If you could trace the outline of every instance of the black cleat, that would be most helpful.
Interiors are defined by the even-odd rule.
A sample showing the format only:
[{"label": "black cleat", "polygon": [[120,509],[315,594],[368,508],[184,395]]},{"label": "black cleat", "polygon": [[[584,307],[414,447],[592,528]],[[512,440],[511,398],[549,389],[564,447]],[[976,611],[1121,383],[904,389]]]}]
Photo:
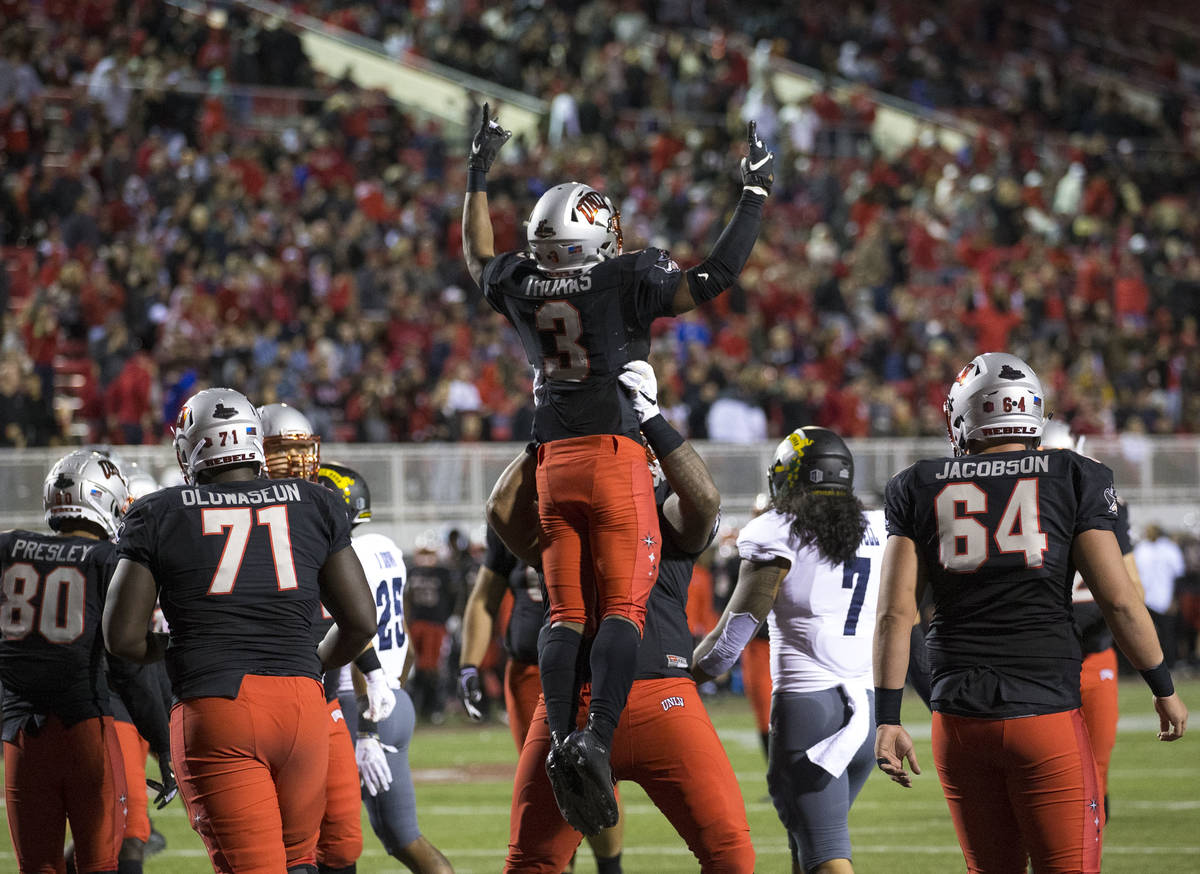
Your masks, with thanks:
[{"label": "black cleat", "polygon": [[579,807],[580,818],[596,828],[592,831],[580,830],[587,835],[592,835],[603,829],[615,826],[620,818],[615,795],[608,748],[600,741],[590,724],[586,728],[573,731],[562,744],[561,755],[576,773],[581,790],[574,803]]},{"label": "black cleat", "polygon": [[150,835],[144,846],[144,857],[149,857],[160,852],[165,849],[167,843],[165,837],[151,824],[151,830]]},{"label": "black cleat", "polygon": [[563,752],[563,742],[558,734],[551,733],[551,748],[546,760],[546,769],[559,810],[564,819],[571,827],[584,834],[593,834],[600,829],[595,827],[595,823],[584,817],[579,809],[578,799],[582,796],[583,789],[579,775],[567,760]]}]

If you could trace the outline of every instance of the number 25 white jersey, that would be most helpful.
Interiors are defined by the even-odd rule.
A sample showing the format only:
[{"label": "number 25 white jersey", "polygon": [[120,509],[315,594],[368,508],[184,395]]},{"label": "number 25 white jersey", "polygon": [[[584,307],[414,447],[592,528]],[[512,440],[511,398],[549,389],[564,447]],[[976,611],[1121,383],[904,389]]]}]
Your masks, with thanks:
[{"label": "number 25 white jersey", "polygon": [[409,643],[403,626],[403,593],[406,580],[406,570],[401,550],[390,538],[378,533],[354,534],[351,542],[364,570],[377,609],[377,633],[374,643],[384,671],[393,686],[399,685]]},{"label": "number 25 white jersey", "polygon": [[867,511],[867,528],[855,559],[837,567],[822,558],[815,547],[802,547],[790,531],[791,518],[772,510],[748,522],[738,537],[738,549],[742,560],[767,561],[777,557],[791,561],[791,567],[780,588],[768,619],[772,679],[775,691],[810,692],[831,688],[840,684],[872,686],[872,641],[876,618],[880,573],[885,540],[883,510]]}]

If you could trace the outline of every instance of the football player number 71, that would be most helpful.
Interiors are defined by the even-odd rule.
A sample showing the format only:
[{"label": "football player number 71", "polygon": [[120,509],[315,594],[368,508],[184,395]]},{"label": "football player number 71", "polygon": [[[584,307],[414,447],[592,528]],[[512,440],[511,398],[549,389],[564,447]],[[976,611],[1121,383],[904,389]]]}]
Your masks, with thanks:
[{"label": "football player number 71", "polygon": [[228,531],[224,548],[207,594],[228,594],[233,591],[249,540],[254,522],[267,528],[272,556],[275,566],[278,589],[282,591],[297,588],[298,584],[291,547],[286,505],[274,505],[253,511],[249,508],[207,508],[202,510],[202,534],[207,535],[220,535]]}]

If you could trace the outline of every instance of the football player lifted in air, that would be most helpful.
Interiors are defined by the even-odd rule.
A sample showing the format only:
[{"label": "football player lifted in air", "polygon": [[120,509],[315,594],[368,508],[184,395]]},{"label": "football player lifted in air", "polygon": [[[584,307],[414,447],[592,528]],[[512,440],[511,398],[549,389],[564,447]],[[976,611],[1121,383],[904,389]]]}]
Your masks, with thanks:
[{"label": "football player lifted in air", "polygon": [[111,539],[128,504],[127,483],[114,462],[92,450],[76,450],[54,464],[42,488],[45,519],[52,533],[13,530],[0,533],[0,633],[0,682],[3,686],[3,724],[6,812],[19,871],[60,871],[68,822],[74,839],[76,870],[82,874],[118,871],[126,830],[126,785],[124,765],[112,712],[103,641],[98,631],[106,589],[117,555]]},{"label": "football player lifted in air", "polygon": [[[265,477],[261,419],[247,397],[229,388],[211,388],[193,395],[179,412],[173,441],[186,484],[163,489],[137,502],[126,516],[120,535],[120,557],[103,615],[105,642],[112,653],[142,663],[165,657],[175,699],[170,722],[172,756],[189,820],[206,845],[216,872],[306,871],[315,866],[316,844],[325,805],[325,782],[329,753],[328,711],[319,678],[359,654],[375,633],[375,610],[362,568],[350,544],[349,527],[342,505],[327,489],[302,479],[273,482]],[[338,622],[315,647],[310,630],[322,602]],[[147,632],[157,594],[170,632]]]},{"label": "football player lifted in air", "polygon": [[1099,872],[1104,818],[1102,798],[1092,747],[1080,708],[1081,648],[1072,619],[1071,592],[1078,567],[1119,646],[1150,687],[1163,742],[1181,738],[1188,712],[1177,694],[1149,615],[1128,575],[1114,530],[1119,515],[1111,470],[1073,451],[1038,452],[1045,425],[1042,385],[1028,363],[1008,353],[987,353],[974,358],[952,383],[944,406],[954,457],[920,461],[890,479],[885,498],[887,532],[874,650],[877,765],[896,782],[911,787],[909,771],[920,773],[911,738],[899,722],[910,635],[923,586],[931,586],[934,611],[926,640],[931,670],[932,742],[934,760],[969,871],[1023,870],[1031,859],[1035,871]]},{"label": "football player lifted in air", "polygon": [[[742,193],[730,220],[708,257],[685,273],[664,250],[650,248],[623,254],[619,213],[610,198],[583,182],[555,185],[541,196],[528,219],[528,250],[496,254],[487,198],[487,171],[510,134],[491,118],[485,103],[479,128],[471,144],[463,216],[463,248],[467,267],[489,304],[514,324],[534,371],[534,425],[543,563],[551,608],[551,626],[538,660],[552,738],[547,767],[553,772],[559,803],[603,810],[599,824],[611,827],[618,817],[609,764],[610,743],[636,671],[646,600],[658,574],[661,540],[652,486],[633,405],[617,384],[623,365],[648,356],[651,323],[657,318],[682,314],[717,296],[736,280],[756,244],[764,204],[773,183],[773,157],[749,123],[749,155],[741,161]],[[591,647],[592,698],[585,727],[575,728],[576,659],[585,633],[594,637]],[[581,792],[567,791],[566,776]]]},{"label": "football player lifted in air", "polygon": [[[338,672],[336,688],[342,711],[355,742],[355,754],[362,781],[362,797],[371,826],[387,853],[418,874],[453,874],[449,860],[420,832],[408,753],[416,721],[413,702],[401,684],[412,663],[404,611],[406,570],[401,550],[390,538],[378,532],[364,532],[361,526],[371,520],[371,497],[366,481],[358,471],[337,463],[322,463],[317,480],[342,500],[352,529],[352,545],[363,566],[377,609],[377,632],[374,646],[363,654],[374,654],[374,666],[363,665],[361,657]],[[380,693],[372,687],[382,682],[395,705],[389,709],[371,706]]]},{"label": "football player lifted in air", "polygon": [[871,704],[871,642],[874,629],[884,531],[882,510],[866,512],[854,492],[854,459],[844,441],[829,429],[811,426],[795,429],[777,448],[768,472],[770,510],[747,523],[737,539],[741,562],[738,581],[718,625],[695,650],[695,672],[701,681],[729,671],[764,619],[769,627],[773,693],[770,714],[768,784],[778,815],[788,832],[793,874],[852,874],[848,811],[874,767]]},{"label": "football player lifted in air", "polygon": [[[658,411],[656,376],[647,361],[627,363],[620,380],[657,460],[645,454],[641,463],[653,468],[654,498],[663,537],[659,550],[660,574],[647,602],[644,636],[626,709],[614,734],[613,776],[637,782],[686,842],[704,873],[751,874],[756,863],[743,800],[734,772],[689,671],[693,642],[685,608],[695,560],[711,543],[719,522],[720,495],[703,460]],[[551,746],[544,697],[534,712],[515,777],[508,855],[504,871],[525,874],[560,874],[584,835],[600,830],[599,810],[567,808],[568,823],[553,814],[557,797],[543,763]],[[495,486],[489,504],[488,520],[526,563],[538,564],[538,545],[527,536],[536,526],[533,456],[527,453],[512,462]],[[597,865],[600,872],[620,870]]]}]

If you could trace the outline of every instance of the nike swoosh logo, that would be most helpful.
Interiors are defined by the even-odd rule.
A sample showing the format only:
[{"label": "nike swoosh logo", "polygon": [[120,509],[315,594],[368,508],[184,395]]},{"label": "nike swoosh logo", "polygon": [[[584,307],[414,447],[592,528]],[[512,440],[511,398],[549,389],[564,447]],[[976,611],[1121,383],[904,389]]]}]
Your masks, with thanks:
[{"label": "nike swoosh logo", "polygon": [[471,150],[473,154],[477,154],[480,149],[480,145],[473,142],[471,146]]},{"label": "nike swoosh logo", "polygon": [[748,163],[749,168],[752,170],[757,170],[764,165],[767,161],[771,159],[772,155],[768,154],[756,163]]},{"label": "nike swoosh logo", "polygon": [[702,272],[704,273],[697,273],[698,278],[700,278],[706,280],[708,279],[710,274],[706,272]]}]

